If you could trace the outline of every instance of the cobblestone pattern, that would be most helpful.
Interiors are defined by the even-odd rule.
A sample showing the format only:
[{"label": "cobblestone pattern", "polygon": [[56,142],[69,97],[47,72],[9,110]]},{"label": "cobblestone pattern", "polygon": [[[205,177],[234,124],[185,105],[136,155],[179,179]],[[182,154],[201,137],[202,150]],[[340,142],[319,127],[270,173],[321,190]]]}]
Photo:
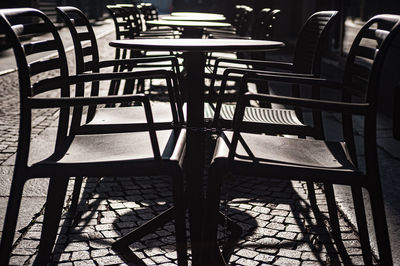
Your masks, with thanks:
[{"label": "cobblestone pattern", "polygon": [[[13,73],[8,74],[1,77],[0,90],[1,105],[0,114],[1,118],[0,123],[0,165],[15,153],[17,149],[19,122],[19,89],[17,73],[13,71]],[[49,127],[52,122],[58,118],[57,110],[53,109],[46,110],[34,110],[32,120],[32,136],[33,138],[40,134],[45,128]]]},{"label": "cobblestone pattern", "polygon": [[[318,209],[314,213],[307,198],[306,186],[304,182],[278,182],[274,180],[261,180],[254,178],[242,178],[238,177],[228,185],[223,193],[223,202],[229,198],[228,204],[223,203],[221,210],[226,213],[243,228],[242,238],[230,259],[231,265],[305,265],[340,264],[348,257],[354,265],[363,265],[360,246],[357,236],[341,217],[340,223],[343,240],[342,246],[336,246],[331,237],[326,203],[321,189],[316,190]],[[102,265],[129,264],[109,247],[118,238],[171,206],[171,185],[168,177],[144,177],[142,178],[88,178],[85,183],[77,215],[74,220],[66,212],[63,216],[52,262],[58,265]],[[148,265],[176,265],[174,226],[170,222],[164,227],[134,243],[131,248],[135,255]],[[42,215],[22,238],[13,252],[11,263],[17,265],[30,265],[35,258],[39,242],[42,219]],[[222,225],[219,229],[219,236],[221,243],[225,240],[228,233]]]}]

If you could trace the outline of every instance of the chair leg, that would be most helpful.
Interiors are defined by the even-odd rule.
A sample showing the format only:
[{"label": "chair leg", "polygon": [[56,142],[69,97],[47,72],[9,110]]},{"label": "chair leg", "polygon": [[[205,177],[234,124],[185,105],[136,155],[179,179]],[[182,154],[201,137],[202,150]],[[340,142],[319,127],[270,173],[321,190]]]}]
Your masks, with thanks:
[{"label": "chair leg", "polygon": [[66,193],[68,184],[69,178],[63,177],[59,177],[57,178],[51,178],[48,189],[48,193],[47,197],[43,224],[38,254],[35,260],[34,265],[47,265],[54,246],[61,217]]},{"label": "chair leg", "polygon": [[334,191],[333,185],[329,183],[324,183],[325,196],[326,198],[329,213],[329,217],[333,235],[334,235],[335,240],[339,240],[341,239],[340,226],[338,217],[337,208]]},{"label": "chair leg", "polygon": [[175,224],[176,238],[178,265],[184,265],[184,266],[188,265],[187,256],[187,247],[186,228],[186,224],[185,220],[186,216],[186,208],[184,198],[184,185],[182,173],[179,170],[174,176],[172,181],[173,183],[173,198],[175,209]]},{"label": "chair leg", "polygon": [[219,211],[220,199],[220,195],[222,179],[222,175],[216,165],[211,165],[209,171],[209,175],[207,187],[205,221],[204,219],[203,242],[202,265],[226,265],[222,255],[219,251],[217,243],[217,228]]},{"label": "chair leg", "polygon": [[226,223],[227,228],[231,233],[230,237],[229,238],[224,245],[222,249],[222,254],[225,261],[229,261],[230,258],[233,253],[235,245],[239,242],[241,236],[243,231],[241,227],[238,225],[232,220],[224,214],[222,212],[218,212],[218,222],[221,226],[222,225]]},{"label": "chair leg", "polygon": [[69,210],[70,214],[72,215],[76,214],[77,207],[79,200],[80,193],[82,185],[83,177],[75,177],[74,186],[72,195],[71,204]]},{"label": "chair leg", "polygon": [[307,185],[308,197],[310,201],[311,206],[312,205],[316,205],[316,197],[315,192],[314,183],[310,181],[307,181],[306,184]]},{"label": "chair leg", "polygon": [[21,176],[14,174],[9,197],[5,218],[1,240],[0,249],[0,265],[8,265],[13,243],[19,211],[23,192],[24,182],[25,182]]},{"label": "chair leg", "polygon": [[375,231],[379,253],[379,257],[381,265],[391,265],[393,264],[388,231],[385,212],[382,192],[380,184],[376,184],[374,188],[370,190],[370,199]]},{"label": "chair leg", "polygon": [[362,250],[364,263],[367,265],[372,265],[372,256],[370,243],[368,231],[368,227],[365,212],[364,199],[363,201],[362,188],[359,186],[352,186],[352,194],[354,205],[355,212],[357,223],[357,225],[360,237],[360,241]]}]

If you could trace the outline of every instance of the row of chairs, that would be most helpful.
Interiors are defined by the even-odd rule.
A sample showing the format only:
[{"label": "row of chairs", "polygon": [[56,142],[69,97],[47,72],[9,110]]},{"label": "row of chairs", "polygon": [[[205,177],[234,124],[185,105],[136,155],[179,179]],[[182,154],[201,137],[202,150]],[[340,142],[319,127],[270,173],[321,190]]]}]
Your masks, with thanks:
[{"label": "row of chairs", "polygon": [[[220,59],[221,62],[254,64],[259,70],[237,69],[228,69],[223,72],[224,81],[232,74],[239,74],[234,78],[240,82],[240,90],[237,103],[233,105],[224,105],[219,101],[216,107],[210,107],[215,113],[213,121],[216,128],[227,128],[219,133],[208,177],[205,235],[204,240],[206,252],[215,256],[204,256],[204,264],[225,264],[229,259],[229,254],[219,252],[217,244],[217,215],[219,208],[222,183],[232,175],[289,180],[301,180],[307,182],[311,204],[315,204],[312,193],[314,182],[323,183],[327,201],[332,235],[336,243],[342,242],[334,193],[333,184],[347,185],[351,187],[364,264],[371,265],[377,262],[373,258],[365,211],[362,188],[368,191],[372,210],[373,222],[381,265],[392,265],[392,260],[379,172],[376,142],[376,119],[378,95],[384,80],[386,71],[397,66],[398,58],[392,57],[393,49],[398,45],[400,30],[400,15],[378,15],[370,19],[361,29],[357,35],[348,54],[342,83],[319,77],[322,47],[322,42],[337,19],[337,12],[318,12],[311,17],[304,26],[297,43],[293,64],[247,60]],[[292,85],[293,97],[246,92],[250,82],[274,82]],[[336,141],[327,141],[323,129],[322,112],[332,112],[341,114],[343,137]],[[353,116],[360,116],[364,118],[363,146],[360,151],[365,153],[365,162],[359,161],[353,128]],[[294,107],[293,110],[248,107],[251,101],[264,102]],[[322,90],[332,89],[341,95],[341,101],[321,100]],[[299,110],[311,109],[314,126],[309,127],[304,121]],[[305,85],[312,88],[312,99],[299,97]],[[352,263],[349,257],[341,257],[344,264]],[[276,68],[282,71],[266,71],[265,67]],[[298,136],[298,138],[285,137],[286,134]],[[221,89],[223,95],[224,83]]]},{"label": "row of chairs", "polygon": [[[83,27],[86,31],[79,30],[74,37],[75,53],[77,60],[77,75],[69,75],[62,44],[57,32],[45,15],[35,9],[13,9],[0,11],[2,27],[12,43],[19,70],[21,98],[21,132],[10,200],[7,212],[1,247],[1,263],[8,261],[24,182],[30,178],[39,177],[52,177],[48,197],[38,262],[47,262],[55,239],[67,183],[70,176],[130,176],[134,173],[141,174],[167,174],[173,176],[174,188],[174,208],[156,218],[152,225],[140,230],[135,236],[145,234],[174,214],[177,234],[178,263],[186,265],[186,241],[185,236],[182,174],[180,168],[184,154],[185,131],[177,70],[171,71],[167,70],[99,73],[101,67],[131,66],[140,62],[150,62],[159,58],[146,58],[99,61],[96,40],[88,22],[80,11],[70,7],[61,8],[57,10],[64,18],[72,33],[74,28]],[[293,65],[267,62],[268,66],[280,66],[293,72],[246,71],[227,69],[222,76],[227,79],[231,73],[240,73],[241,90],[237,107],[232,109],[233,131],[223,131],[219,138],[210,171],[207,199],[208,205],[205,240],[211,253],[217,254],[209,260],[224,260],[218,256],[216,244],[216,215],[219,203],[219,192],[222,179],[227,173],[282,178],[297,178],[314,182],[324,182],[330,207],[329,212],[335,236],[340,237],[332,188],[333,183],[345,183],[353,186],[353,194],[365,263],[372,262],[362,202],[361,187],[367,187],[373,195],[373,209],[381,262],[390,262],[391,258],[377,168],[374,119],[376,111],[376,95],[384,62],[389,61],[386,54],[397,36],[399,16],[378,16],[370,20],[359,33],[350,52],[344,83],[340,84],[319,78],[320,42],[337,16],[336,12],[323,12],[311,17],[309,21],[316,21],[309,30],[304,30],[305,40],[310,40],[311,53],[299,43],[308,43],[299,36],[298,49],[306,49],[302,57],[295,55]],[[246,103],[251,99],[312,108],[317,111],[326,108],[332,111],[343,112],[344,135],[347,148],[341,143],[325,142],[321,132],[314,133],[320,126],[308,131],[295,112],[264,109],[279,114],[284,118],[289,113],[296,123],[290,124],[283,119],[269,120],[262,125],[265,136],[248,130],[253,128],[252,119],[246,119],[246,112],[252,113]],[[151,77],[166,78],[171,104],[169,122],[158,121],[164,112],[157,113],[144,95],[130,95],[102,97],[98,96],[100,81]],[[30,137],[30,115],[33,108],[60,108],[59,129],[54,155],[45,160],[31,165],[27,164]],[[283,97],[259,94],[243,93],[249,81],[271,81],[311,85],[317,91],[325,87],[337,87],[343,94],[343,103],[296,98]],[[357,169],[350,112],[366,115],[365,145],[369,152],[366,173]],[[52,39],[34,43],[19,43],[19,35],[51,32]],[[37,62],[27,62],[26,55],[56,49],[59,57]],[[115,104],[130,101],[143,101],[143,106],[112,108],[97,108],[99,104]],[[34,82],[31,77],[41,73],[57,69],[60,75]],[[41,20],[37,23],[25,25],[13,22],[12,17],[33,17]],[[288,133],[287,128],[293,135],[310,136],[321,140],[291,139],[271,135]],[[40,93],[60,89],[62,98],[39,98]],[[366,99],[367,103],[351,104],[353,94]],[[373,62],[371,69],[359,62],[361,56]],[[81,122],[84,115],[81,105],[89,105],[85,124]],[[90,96],[85,96],[84,83],[91,83]],[[220,127],[221,116],[219,110],[214,117],[214,123]],[[164,59],[177,66],[177,59],[171,56]],[[361,41],[366,39],[375,40],[369,48]],[[70,85],[76,85],[75,96],[71,96]],[[92,43],[89,48],[79,43],[88,40]],[[83,61],[89,54],[94,59],[90,62]],[[384,25],[388,28],[374,28],[375,24]],[[86,158],[85,154],[94,154],[93,158]],[[300,87],[294,84],[295,95]],[[315,118],[320,118],[320,112],[316,112]],[[134,116],[141,111],[141,118]],[[311,42],[313,36],[317,42]],[[251,62],[255,65],[263,62]],[[226,127],[232,128],[232,123]]]},{"label": "row of chairs", "polygon": [[[55,27],[45,14],[33,8],[7,9],[0,10],[0,23],[2,33],[6,35],[14,51],[18,68],[20,96],[20,129],[17,156],[0,248],[0,265],[8,265],[24,185],[26,181],[32,178],[50,178],[39,251],[35,261],[36,265],[46,265],[50,257],[56,238],[69,177],[76,177],[74,194],[78,196],[83,176],[109,176],[113,177],[134,176],[165,175],[172,177],[174,206],[138,228],[133,233],[137,239],[174,218],[176,231],[178,258],[179,265],[187,265],[186,245],[185,208],[183,193],[183,176],[181,168],[185,152],[185,130],[182,126],[182,115],[176,73],[170,70],[131,71],[127,72],[106,71],[106,67],[128,66],[143,62],[151,62],[159,58],[146,58],[100,61],[95,34],[89,22],[80,10],[73,7],[58,7],[57,11],[64,19],[71,32],[74,41],[77,75],[69,74],[65,51],[60,37]],[[45,159],[28,165],[31,136],[31,116],[33,109],[59,108],[57,137],[52,155]],[[99,96],[99,92],[104,82],[145,78],[160,78],[166,81],[170,98],[170,105],[165,108],[151,104],[147,96],[140,94]],[[55,53],[56,56],[33,62],[29,55],[45,52]],[[127,102],[141,102],[142,106],[113,107]],[[39,36],[34,41],[22,42],[24,36]],[[177,65],[177,58],[170,56],[164,59]],[[166,124],[159,120],[169,115]],[[102,105],[112,106],[109,108],[98,108]],[[89,46],[82,45],[83,42],[90,42]],[[125,240],[132,241],[128,235]],[[86,106],[88,111],[82,110]],[[114,248],[118,248],[117,241]]]}]

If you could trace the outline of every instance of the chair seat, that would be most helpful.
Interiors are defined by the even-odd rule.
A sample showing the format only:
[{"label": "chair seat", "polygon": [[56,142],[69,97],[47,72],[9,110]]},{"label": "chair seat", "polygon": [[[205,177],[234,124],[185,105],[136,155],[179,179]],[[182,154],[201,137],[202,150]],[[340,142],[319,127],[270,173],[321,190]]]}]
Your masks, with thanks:
[{"label": "chair seat", "polygon": [[[133,106],[131,107],[105,108],[97,108],[94,118],[90,122],[83,126],[83,128],[93,126],[98,126],[116,124],[147,124],[145,113],[143,106]],[[172,123],[173,119],[172,114],[171,107],[169,103],[159,103],[151,105],[154,123],[165,125],[163,126],[158,125],[157,128],[171,128]]]},{"label": "chair seat", "polygon": [[[296,139],[283,137],[246,133],[241,133],[233,165],[235,173],[242,173],[267,176],[271,178],[276,177],[289,177],[293,179],[308,180],[313,177],[324,178],[337,177],[339,172],[344,184],[348,184],[350,180],[346,180],[350,175],[354,177],[361,177],[362,173],[358,170],[351,161],[345,144],[341,142],[332,142],[319,140],[303,139]],[[233,133],[232,132],[224,131],[217,141],[214,156],[214,162],[220,161],[227,164],[229,148]]]},{"label": "chair seat", "polygon": [[[282,109],[261,108],[257,107],[246,107],[244,116],[243,121],[248,122],[260,123],[277,124],[283,124],[297,126],[306,126],[298,119],[294,110]],[[220,119],[232,121],[234,116],[236,105],[232,104],[222,104],[221,108]],[[205,107],[205,117],[212,119],[214,116],[215,105],[212,105],[206,102]]]},{"label": "chair seat", "polygon": [[153,153],[149,132],[136,132],[113,134],[98,134],[76,135],[62,154],[54,154],[48,158],[31,166],[32,173],[40,175],[41,171],[49,172],[49,168],[54,168],[56,175],[77,176],[105,176],[109,175],[116,176],[120,172],[125,175],[130,172],[126,170],[132,168],[132,175],[136,175],[142,171],[146,171],[149,176],[149,167],[155,173],[165,171],[161,166],[167,162],[177,163],[176,158],[170,160],[175,148],[178,139],[185,138],[185,130],[159,130],[156,132],[162,160],[155,160]]}]

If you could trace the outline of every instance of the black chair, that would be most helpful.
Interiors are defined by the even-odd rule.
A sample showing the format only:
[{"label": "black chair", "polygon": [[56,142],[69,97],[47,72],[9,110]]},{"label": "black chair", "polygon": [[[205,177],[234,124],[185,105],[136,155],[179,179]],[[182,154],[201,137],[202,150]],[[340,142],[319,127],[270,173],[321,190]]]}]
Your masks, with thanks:
[{"label": "black chair", "polygon": [[[91,72],[99,72],[105,68],[113,67],[113,71],[131,71],[137,68],[149,67],[156,70],[160,62],[166,62],[161,66],[170,65],[177,75],[169,72],[171,76],[167,81],[170,105],[159,105],[152,108],[155,119],[155,124],[158,129],[166,129],[183,124],[182,102],[180,94],[179,83],[180,72],[178,62],[175,56],[153,57],[146,57],[126,59],[100,61],[96,37],[90,23],[84,14],[78,9],[74,7],[58,7],[57,12],[69,28],[74,43],[76,68],[76,73],[79,74]],[[117,128],[124,124],[146,124],[143,108],[139,106],[129,106],[121,108],[90,108],[88,119],[85,126],[80,129],[87,129],[104,125],[115,124]],[[118,80],[111,83],[108,95],[117,95],[121,93],[118,90],[120,85]],[[122,94],[129,94],[133,93],[133,87],[132,80],[128,81]],[[97,95],[99,90],[99,83],[92,83],[91,95]],[[160,78],[160,75],[154,75],[149,72],[148,78]],[[79,87],[82,95],[84,87]],[[89,40],[89,43],[85,45],[84,42]],[[169,82],[172,78],[173,83]]]},{"label": "black chair", "polygon": [[[136,5],[130,4],[121,4],[117,5],[107,5],[106,7],[110,14],[113,20],[115,28],[116,38],[117,40],[126,39],[149,38],[174,38],[179,35],[172,31],[155,31],[151,30],[145,31],[145,26],[139,9]],[[151,56],[156,57],[162,56],[171,55],[173,54],[169,52],[156,52],[148,53],[140,51],[130,51],[126,49],[122,49],[116,48],[115,59],[138,58],[147,57]],[[159,62],[155,61],[149,64],[140,63],[141,68],[171,67],[171,64],[161,60]],[[144,92],[144,80],[137,81],[136,90],[140,92]],[[132,90],[134,86],[125,86],[125,90]]]},{"label": "black chair", "polygon": [[[236,34],[227,34],[213,35],[213,38],[219,37],[222,38],[247,39],[266,40],[271,40],[274,32],[277,29],[275,25],[280,15],[280,10],[278,9],[271,10],[270,8],[263,8],[257,15],[251,28],[250,26],[251,32],[250,36],[240,36]],[[237,53],[233,54],[223,53],[213,53],[213,56],[208,56],[207,67],[208,70],[207,75],[208,78],[215,78],[215,74],[212,75],[215,64],[215,59],[218,59],[219,57],[226,58],[246,58],[250,53],[250,58],[255,60],[260,58],[264,56],[265,52],[253,52],[249,53]],[[250,64],[245,67],[249,68]]]},{"label": "black chair", "polygon": [[226,38],[238,36],[244,36],[249,35],[251,31],[251,27],[253,20],[253,8],[245,5],[235,5],[235,11],[234,16],[230,22],[232,26],[228,28],[224,29],[206,29],[205,34],[210,38]]},{"label": "black chair", "polygon": [[[26,181],[32,178],[50,178],[39,250],[34,264],[44,265],[48,263],[55,241],[65,198],[69,177],[94,176],[112,176],[117,177],[126,176],[167,175],[173,178],[173,200],[174,206],[138,228],[132,233],[115,242],[113,247],[124,253],[128,244],[167,222],[172,218],[175,220],[177,242],[178,264],[187,265],[186,252],[185,209],[183,194],[183,181],[181,167],[184,154],[185,130],[178,126],[168,130],[158,130],[153,122],[152,107],[148,98],[144,94],[116,96],[79,95],[79,86],[94,82],[138,78],[146,78],[149,72],[88,73],[69,76],[66,56],[60,37],[55,27],[45,14],[38,10],[30,8],[0,9],[0,23],[1,33],[5,34],[14,52],[18,68],[20,96],[20,126],[17,155],[0,248],[0,265],[8,265],[19,211],[23,188]],[[80,121],[84,119],[84,113],[80,111],[82,106],[94,107],[103,104],[114,104],[133,101],[142,101],[147,123],[140,129],[134,125],[118,127],[110,125],[109,129],[105,126],[91,132],[81,129]],[[31,114],[34,109],[47,109],[54,108],[59,109],[57,137],[53,154],[44,160],[28,164],[31,133]],[[29,55],[46,52],[56,55],[49,57],[44,57],[39,61],[33,61]],[[37,38],[21,43],[21,39],[33,35]],[[167,70],[151,73],[167,77]],[[74,84],[78,95],[71,96]],[[88,36],[85,32],[80,37]],[[89,111],[86,116],[91,116]]]},{"label": "black chair", "polygon": [[[338,11],[322,11],[314,14],[309,18],[303,26],[298,38],[294,54],[293,63],[270,61],[235,59],[227,59],[221,58],[216,60],[213,72],[214,77],[210,86],[212,92],[218,75],[218,68],[221,63],[231,63],[248,64],[252,66],[255,72],[262,71],[266,68],[271,68],[279,73],[287,75],[308,74],[315,77],[319,77],[323,45],[327,38],[330,31],[337,21],[338,17]],[[251,107],[246,107],[244,120],[250,132],[266,132],[265,129],[268,128],[268,134],[278,134],[284,132],[287,134],[300,135],[304,135],[318,137],[322,136],[322,124],[319,112],[313,112],[313,125],[309,126],[303,123],[302,110],[298,108],[294,110]],[[227,128],[231,128],[234,111],[236,106],[235,104],[223,103],[227,80],[239,81],[241,76],[250,69],[226,69],[222,76],[221,86],[218,93],[217,104],[206,103],[205,108],[208,119],[213,119],[213,125],[217,127]],[[300,96],[298,85],[292,85],[292,96]],[[314,88],[313,97],[318,98],[318,90]],[[269,92],[269,90],[265,90],[261,92]],[[244,93],[239,91],[238,94]]]},{"label": "black chair", "polygon": [[[236,175],[275,178],[287,180],[299,180],[351,186],[359,235],[365,264],[369,265],[373,263],[363,197],[362,188],[368,189],[369,194],[380,262],[383,265],[393,265],[379,174],[376,141],[376,126],[377,98],[384,77],[385,67],[393,67],[399,59],[392,56],[390,51],[393,47],[397,47],[400,36],[400,15],[377,15],[368,21],[359,32],[354,41],[348,56],[342,84],[318,78],[312,78],[307,75],[288,76],[276,74],[265,74],[249,73],[244,76],[241,84],[244,88],[249,81],[264,80],[296,84],[316,85],[322,87],[337,89],[343,93],[342,101],[330,101],[269,95],[265,94],[247,93],[241,97],[235,112],[233,132],[224,131],[218,138],[210,170],[207,197],[207,214],[206,221],[208,225],[205,235],[206,248],[214,255],[208,258],[224,263],[216,247],[216,214],[219,208],[220,189],[223,177],[232,174]],[[343,139],[337,142],[321,140],[287,138],[283,137],[243,133],[245,107],[249,100],[267,101],[267,102],[299,106],[342,114]],[[360,115],[364,117],[364,139],[365,171],[358,167],[352,121],[353,115]],[[336,243],[341,240],[340,230],[332,233]],[[344,265],[352,262],[343,260]]]}]

